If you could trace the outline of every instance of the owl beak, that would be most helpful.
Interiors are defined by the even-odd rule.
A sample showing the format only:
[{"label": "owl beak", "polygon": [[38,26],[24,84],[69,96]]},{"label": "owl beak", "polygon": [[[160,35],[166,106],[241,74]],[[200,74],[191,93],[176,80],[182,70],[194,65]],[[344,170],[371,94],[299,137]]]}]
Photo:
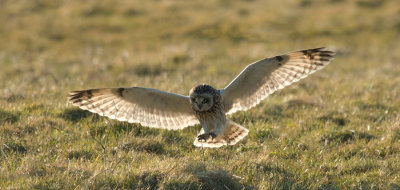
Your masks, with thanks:
[{"label": "owl beak", "polygon": [[198,107],[201,111],[202,108],[202,104],[198,104]]}]

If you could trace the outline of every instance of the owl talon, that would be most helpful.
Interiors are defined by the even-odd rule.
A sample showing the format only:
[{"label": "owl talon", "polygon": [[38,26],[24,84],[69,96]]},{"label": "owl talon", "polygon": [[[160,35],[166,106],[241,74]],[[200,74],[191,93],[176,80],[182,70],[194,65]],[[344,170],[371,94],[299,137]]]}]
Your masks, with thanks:
[{"label": "owl talon", "polygon": [[209,133],[207,134],[203,134],[198,136],[198,141],[201,142],[207,142],[207,140],[211,138],[211,140],[215,139],[217,136],[217,135],[213,133]]}]

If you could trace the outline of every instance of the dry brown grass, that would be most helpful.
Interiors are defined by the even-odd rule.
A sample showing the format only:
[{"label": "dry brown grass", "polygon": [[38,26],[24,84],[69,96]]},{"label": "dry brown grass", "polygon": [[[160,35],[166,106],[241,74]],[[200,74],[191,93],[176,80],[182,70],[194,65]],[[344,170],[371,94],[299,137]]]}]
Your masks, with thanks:
[{"label": "dry brown grass", "polygon": [[[400,9],[396,0],[384,0],[260,1],[254,0],[232,1],[222,0],[200,1],[105,1],[1,0],[0,5],[0,141],[0,188],[11,189],[110,189],[351,189],[400,189],[400,94]],[[72,107],[65,102],[68,91],[88,88],[130,86],[145,86],[187,95],[191,87],[200,83],[208,83],[219,88],[223,87],[248,64],[261,58],[295,50],[325,46],[337,51],[337,58],[323,70],[273,95],[256,108],[233,115],[232,119],[250,129],[249,136],[240,144],[219,149],[199,149],[191,145],[199,126],[175,132],[153,129],[109,120]]]}]

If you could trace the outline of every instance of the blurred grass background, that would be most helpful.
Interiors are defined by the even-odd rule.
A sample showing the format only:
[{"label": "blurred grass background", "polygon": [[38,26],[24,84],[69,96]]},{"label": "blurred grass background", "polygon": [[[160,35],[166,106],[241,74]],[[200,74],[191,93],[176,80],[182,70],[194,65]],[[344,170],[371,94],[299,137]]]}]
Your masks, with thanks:
[{"label": "blurred grass background", "polygon": [[[115,189],[244,189],[400,189],[400,66],[400,7],[398,0],[299,0],[277,1],[243,0],[238,1],[218,0],[203,1],[163,0],[137,1],[107,0],[0,0],[0,188],[9,189]],[[224,87],[248,64],[262,58],[300,49],[320,47],[326,46],[337,52],[336,59],[324,69],[305,79],[272,95],[260,105],[248,111],[234,114],[232,119],[250,129],[250,134],[244,141],[234,146],[217,149],[197,149],[191,144],[201,126],[191,127],[181,131],[165,131],[109,120],[68,105],[66,97],[69,91],[89,88],[142,86],[155,88],[185,95],[197,84],[208,83],[218,88]]]}]

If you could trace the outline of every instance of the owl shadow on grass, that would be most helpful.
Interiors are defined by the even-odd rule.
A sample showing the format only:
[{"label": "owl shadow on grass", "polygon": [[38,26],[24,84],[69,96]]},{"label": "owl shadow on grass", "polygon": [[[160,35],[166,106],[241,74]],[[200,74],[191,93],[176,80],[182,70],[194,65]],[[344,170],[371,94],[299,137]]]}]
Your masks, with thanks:
[{"label": "owl shadow on grass", "polygon": [[[125,179],[116,183],[108,178],[106,175],[99,177],[94,183],[94,189],[111,189],[119,187],[123,187],[129,189],[184,189],[195,190],[202,189],[206,190],[210,189],[254,189],[254,187],[249,186],[245,184],[239,182],[240,179],[231,175],[226,171],[222,169],[216,169],[208,170],[204,165],[200,164],[192,165],[194,164],[190,164],[182,169],[173,169],[169,171],[165,172],[155,171],[150,172],[146,171],[139,174],[132,174],[128,175]],[[189,180],[182,181],[178,180],[165,180],[171,178],[171,175],[176,172],[183,173],[187,176],[192,176]]]},{"label": "owl shadow on grass", "polygon": [[[290,168],[276,164],[259,162],[250,164],[252,169],[257,171],[258,175],[250,176],[237,176],[219,167],[213,167],[207,166],[202,163],[188,164],[182,172],[194,177],[189,184],[189,182],[183,183],[170,183],[166,185],[171,189],[257,189],[246,181],[256,181],[267,176],[273,176],[267,180],[267,184],[265,184],[266,189],[307,189],[307,184],[300,183],[294,179],[296,179],[296,174],[292,173]],[[337,187],[333,184],[326,184],[322,187],[337,189]]]},{"label": "owl shadow on grass", "polygon": [[166,184],[166,187],[173,189],[254,189],[254,187],[248,185],[240,181],[240,177],[231,174],[227,171],[221,168],[214,168],[210,169],[202,163],[198,163],[194,164],[189,164],[184,168],[183,172],[189,175],[193,176],[193,178],[190,182],[180,183],[178,182]]}]

